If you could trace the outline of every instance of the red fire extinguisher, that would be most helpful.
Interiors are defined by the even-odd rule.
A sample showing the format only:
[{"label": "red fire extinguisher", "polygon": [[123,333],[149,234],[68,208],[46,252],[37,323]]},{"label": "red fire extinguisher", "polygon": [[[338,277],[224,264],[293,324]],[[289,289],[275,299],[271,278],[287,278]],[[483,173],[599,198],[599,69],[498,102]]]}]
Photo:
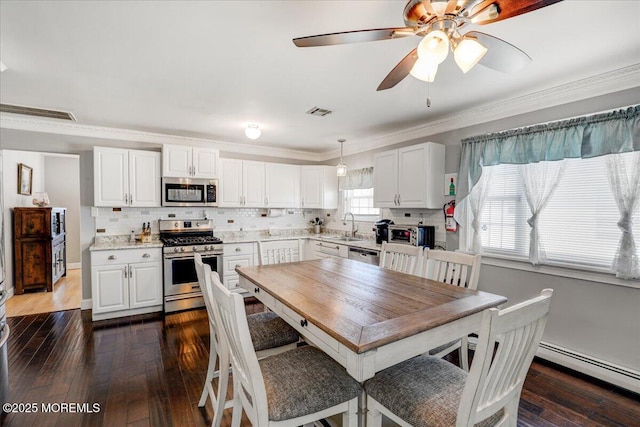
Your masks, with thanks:
[{"label": "red fire extinguisher", "polygon": [[445,218],[445,228],[447,232],[457,232],[457,223],[454,219],[455,207],[455,199],[443,205],[443,210]]}]

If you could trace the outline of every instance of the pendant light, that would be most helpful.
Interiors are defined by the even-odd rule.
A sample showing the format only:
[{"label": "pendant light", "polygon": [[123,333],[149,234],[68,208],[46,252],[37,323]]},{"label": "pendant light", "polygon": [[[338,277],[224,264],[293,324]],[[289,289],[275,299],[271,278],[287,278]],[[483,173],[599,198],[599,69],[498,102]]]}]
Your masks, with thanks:
[{"label": "pendant light", "polygon": [[343,161],[343,143],[347,140],[343,139],[337,139],[341,146],[340,149],[341,149],[340,156],[340,161],[338,165],[336,167],[337,176],[340,177],[345,177],[347,174],[347,168]]},{"label": "pendant light", "polygon": [[245,134],[248,139],[254,140],[258,139],[261,135],[261,131],[258,125],[256,124],[249,124],[245,130]]}]

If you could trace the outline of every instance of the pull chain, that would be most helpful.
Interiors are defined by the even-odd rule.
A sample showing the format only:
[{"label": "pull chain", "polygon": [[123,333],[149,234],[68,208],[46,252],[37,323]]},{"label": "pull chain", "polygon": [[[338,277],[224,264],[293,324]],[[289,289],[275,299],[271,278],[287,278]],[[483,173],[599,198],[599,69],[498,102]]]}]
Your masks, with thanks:
[{"label": "pull chain", "polygon": [[428,90],[426,104],[429,109],[431,107],[430,90],[430,82],[427,82],[427,86]]}]

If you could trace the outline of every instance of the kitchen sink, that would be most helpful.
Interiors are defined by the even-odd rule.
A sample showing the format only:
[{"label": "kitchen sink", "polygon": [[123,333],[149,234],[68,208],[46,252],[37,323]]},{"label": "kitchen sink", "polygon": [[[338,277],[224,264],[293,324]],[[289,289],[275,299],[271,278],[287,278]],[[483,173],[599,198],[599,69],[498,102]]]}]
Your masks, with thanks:
[{"label": "kitchen sink", "polygon": [[351,237],[338,237],[331,240],[348,241],[346,242],[353,241],[358,241],[363,240],[363,239]]}]

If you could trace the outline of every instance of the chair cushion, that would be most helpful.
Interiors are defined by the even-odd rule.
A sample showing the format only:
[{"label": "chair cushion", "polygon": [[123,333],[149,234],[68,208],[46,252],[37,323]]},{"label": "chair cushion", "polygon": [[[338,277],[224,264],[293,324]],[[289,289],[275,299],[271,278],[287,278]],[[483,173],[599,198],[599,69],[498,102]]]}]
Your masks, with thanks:
[{"label": "chair cushion", "polygon": [[448,343],[442,345],[433,349],[428,352],[429,355],[435,355],[444,350],[452,346],[457,344],[457,347],[460,347],[460,340],[455,340]]},{"label": "chair cushion", "polygon": [[[416,427],[455,426],[459,404],[468,374],[463,370],[446,361],[432,356],[422,355],[391,367],[378,373],[364,384],[367,394],[405,421]],[[503,415],[503,411],[499,410],[496,414],[475,425],[479,427],[487,427],[495,425]]]},{"label": "chair cushion", "polygon": [[282,421],[314,413],[353,399],[361,393],[362,389],[359,383],[349,375],[343,367],[324,353],[313,346],[305,346],[263,359],[259,361],[266,388],[270,421]]},{"label": "chair cushion", "polygon": [[266,312],[247,315],[249,329],[254,348],[257,351],[274,348],[297,342],[299,339],[299,333],[273,312]]}]

